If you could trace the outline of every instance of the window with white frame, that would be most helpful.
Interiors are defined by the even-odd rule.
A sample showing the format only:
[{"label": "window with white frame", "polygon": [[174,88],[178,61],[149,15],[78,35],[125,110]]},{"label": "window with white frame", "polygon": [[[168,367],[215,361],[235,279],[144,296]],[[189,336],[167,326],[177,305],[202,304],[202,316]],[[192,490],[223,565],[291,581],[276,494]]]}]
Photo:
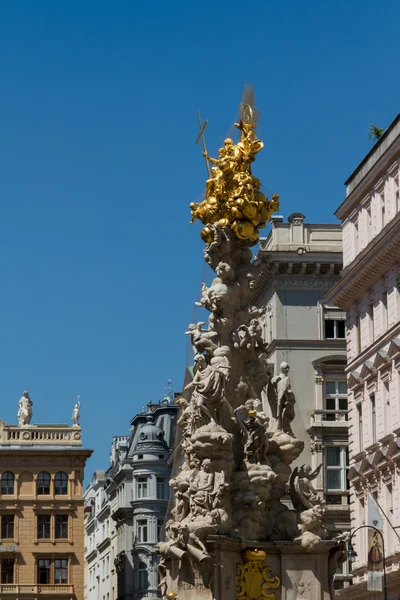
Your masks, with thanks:
[{"label": "window with white frame", "polygon": [[143,561],[139,563],[137,574],[138,572],[138,589],[141,590],[147,590],[149,586],[148,575],[148,570],[146,565]]},{"label": "window with white frame", "polygon": [[359,231],[358,220],[354,222],[354,240],[355,258],[360,248],[359,239]]},{"label": "window with white frame", "polygon": [[138,543],[147,542],[148,540],[148,523],[147,519],[137,520],[137,539]]},{"label": "window with white frame", "polygon": [[390,396],[389,381],[387,380],[382,382],[382,387],[383,403],[385,414],[385,434],[391,433],[391,415]]},{"label": "window with white frame", "polygon": [[137,480],[137,497],[138,499],[147,498],[148,496],[148,477],[138,477]]},{"label": "window with white frame", "polygon": [[372,209],[371,202],[367,208],[367,241],[369,241],[371,240],[373,236],[372,219]]},{"label": "window with white frame", "polygon": [[388,293],[389,292],[385,291],[382,294],[382,303],[381,301],[382,307],[382,332],[386,331],[388,328]]},{"label": "window with white frame", "polygon": [[362,406],[361,399],[357,402],[356,400],[356,406],[358,421],[358,449],[360,453],[363,449],[363,419]]},{"label": "window with white frame", "polygon": [[345,339],[345,329],[346,313],[340,310],[335,309],[325,308],[324,311],[324,335],[325,339]]},{"label": "window with white frame", "polygon": [[161,541],[161,535],[163,524],[163,520],[161,519],[157,519],[157,541]]},{"label": "window with white frame", "polygon": [[326,413],[325,420],[330,421],[343,420],[347,420],[347,414],[340,411],[348,411],[347,386],[347,382],[344,380],[339,380],[329,381],[329,380],[325,382],[325,409],[332,412]]},{"label": "window with white frame", "polygon": [[368,319],[369,339],[370,344],[374,341],[375,337],[375,332],[374,311],[374,305],[372,301],[371,303],[369,303],[367,312],[368,314]]},{"label": "window with white frame", "polygon": [[156,478],[157,490],[157,498],[160,499],[164,499],[165,497],[165,481],[163,477],[158,477]]},{"label": "window with white frame", "polygon": [[381,220],[382,228],[385,226],[386,222],[386,210],[385,193],[383,189],[381,193],[380,192],[381,208]]},{"label": "window with white frame", "polygon": [[325,449],[325,488],[328,493],[334,491],[346,491],[348,488],[347,471],[348,473],[348,448],[345,446],[327,446]]},{"label": "window with white frame", "polygon": [[372,444],[376,442],[377,434],[376,408],[375,392],[370,390],[369,394],[370,402],[371,425]]}]

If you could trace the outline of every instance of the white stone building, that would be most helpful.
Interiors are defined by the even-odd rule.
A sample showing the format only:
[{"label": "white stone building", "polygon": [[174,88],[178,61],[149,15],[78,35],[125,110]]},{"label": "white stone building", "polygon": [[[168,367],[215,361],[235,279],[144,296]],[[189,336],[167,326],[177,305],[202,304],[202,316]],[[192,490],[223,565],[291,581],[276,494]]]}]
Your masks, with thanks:
[{"label": "white stone building", "polygon": [[[352,529],[368,524],[368,498],[371,494],[380,506],[383,524],[389,594],[390,599],[400,599],[399,539],[400,525],[400,266],[400,207],[399,184],[400,146],[400,115],[398,115],[346,182],[346,198],[335,214],[342,220],[344,265],[340,280],[328,295],[329,301],[346,310],[348,317],[346,330],[350,433],[350,442],[351,521]],[[354,537],[354,544],[358,557],[353,565],[354,585],[348,592],[352,598],[378,598],[382,595],[366,592],[367,528],[362,528]]]},{"label": "white stone building", "polygon": [[[347,391],[345,369],[346,356],[345,333],[345,313],[326,303],[324,299],[327,292],[338,282],[342,264],[342,241],[340,224],[309,224],[304,222],[304,215],[297,213],[289,216],[287,223],[281,216],[272,217],[272,227],[268,237],[260,240],[260,249],[256,261],[265,263],[265,269],[254,290],[252,300],[261,306],[267,306],[264,328],[264,338],[267,343],[266,355],[271,374],[277,375],[281,361],[287,362],[291,368],[289,375],[296,398],[296,418],[292,425],[296,436],[305,441],[305,449],[296,464],[309,463],[314,470],[323,462],[323,466],[316,481],[316,489],[327,501],[327,528],[331,537],[349,528],[349,494],[347,482],[348,428]],[[343,564],[336,576],[335,587],[339,589],[347,585],[350,579],[347,566]],[[265,411],[270,411],[266,398]]]},{"label": "white stone building", "polygon": [[132,431],[130,436],[114,436],[112,444],[111,465],[105,473],[101,471],[96,472],[85,494],[86,517],[85,526],[86,600],[135,600],[139,599],[154,600],[160,597],[158,590],[158,557],[155,545],[159,540],[168,503],[170,470],[168,459],[173,446],[178,406],[169,397],[159,404],[148,404],[148,410],[135,416],[131,421]]}]

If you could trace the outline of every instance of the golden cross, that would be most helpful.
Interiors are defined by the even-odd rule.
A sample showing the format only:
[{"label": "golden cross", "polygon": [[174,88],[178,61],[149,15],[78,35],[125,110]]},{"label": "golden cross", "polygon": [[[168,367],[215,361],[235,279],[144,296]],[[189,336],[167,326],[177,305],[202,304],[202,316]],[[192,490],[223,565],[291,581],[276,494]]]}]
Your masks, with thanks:
[{"label": "golden cross", "polygon": [[197,145],[201,138],[202,142],[204,152],[208,177],[211,178],[210,166],[209,165],[208,158],[205,141],[204,134],[205,129],[208,123],[208,119],[202,124],[200,113],[200,111],[198,111],[198,118],[200,130],[199,136],[197,138],[196,143]]}]

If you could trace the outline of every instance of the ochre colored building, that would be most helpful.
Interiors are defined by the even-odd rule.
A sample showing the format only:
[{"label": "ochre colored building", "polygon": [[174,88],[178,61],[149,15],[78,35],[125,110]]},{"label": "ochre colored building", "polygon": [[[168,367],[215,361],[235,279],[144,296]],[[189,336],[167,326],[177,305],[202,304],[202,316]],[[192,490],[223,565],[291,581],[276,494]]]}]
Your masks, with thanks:
[{"label": "ochre colored building", "polygon": [[93,451],[82,448],[80,425],[9,425],[0,420],[0,527],[1,531],[0,554],[0,600],[37,600],[45,597],[51,600],[84,600],[84,544],[83,483],[85,462]]}]

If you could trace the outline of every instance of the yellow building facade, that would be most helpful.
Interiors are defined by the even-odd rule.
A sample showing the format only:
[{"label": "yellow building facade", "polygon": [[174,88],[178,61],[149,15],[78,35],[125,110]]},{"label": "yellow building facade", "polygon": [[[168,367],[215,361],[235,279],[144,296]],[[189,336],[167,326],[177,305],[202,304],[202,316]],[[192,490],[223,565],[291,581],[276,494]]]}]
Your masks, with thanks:
[{"label": "yellow building facade", "polygon": [[9,425],[0,420],[0,600],[37,600],[41,598],[52,600],[84,600],[84,536],[83,483],[85,462],[92,452],[82,447],[80,425]]}]

